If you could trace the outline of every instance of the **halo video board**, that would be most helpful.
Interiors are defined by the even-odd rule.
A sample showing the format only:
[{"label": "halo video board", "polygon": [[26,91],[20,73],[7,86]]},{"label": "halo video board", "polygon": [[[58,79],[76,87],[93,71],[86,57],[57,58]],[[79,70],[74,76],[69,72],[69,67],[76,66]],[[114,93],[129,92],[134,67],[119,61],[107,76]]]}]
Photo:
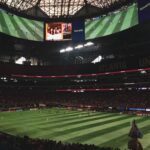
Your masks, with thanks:
[{"label": "halo video board", "polygon": [[2,9],[0,9],[0,32],[19,38],[30,40],[37,41],[43,41],[44,37],[43,31],[44,29],[44,22],[40,21],[33,20],[18,16],[8,12]]},{"label": "halo video board", "polygon": [[134,26],[138,24],[138,9],[137,4],[134,4],[130,6],[121,10],[113,12],[109,14],[102,16],[90,19],[87,19],[85,22],[85,40],[92,39],[108,35],[119,32]]},{"label": "halo video board", "polygon": [[70,23],[59,22],[56,22],[52,23],[46,23],[45,26],[45,40],[50,41],[56,41],[67,40],[71,40],[72,38],[72,24]]}]

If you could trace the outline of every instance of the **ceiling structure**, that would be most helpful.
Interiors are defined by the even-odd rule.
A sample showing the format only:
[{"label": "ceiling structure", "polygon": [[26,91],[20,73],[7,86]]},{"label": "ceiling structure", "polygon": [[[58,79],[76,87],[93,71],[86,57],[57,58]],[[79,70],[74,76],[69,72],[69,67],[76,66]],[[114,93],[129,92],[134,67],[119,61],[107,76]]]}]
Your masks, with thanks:
[{"label": "ceiling structure", "polygon": [[[86,9],[88,6],[92,6],[101,10],[102,9],[108,8],[111,6],[119,3],[119,4],[129,1],[127,0],[0,0],[0,4],[8,6],[9,8],[13,8],[18,10],[19,11],[25,11],[34,7],[40,8],[46,15],[50,17],[53,17],[58,16],[56,17],[65,16],[71,16],[75,15],[78,11],[85,7]],[[88,13],[90,13],[89,11]]]}]

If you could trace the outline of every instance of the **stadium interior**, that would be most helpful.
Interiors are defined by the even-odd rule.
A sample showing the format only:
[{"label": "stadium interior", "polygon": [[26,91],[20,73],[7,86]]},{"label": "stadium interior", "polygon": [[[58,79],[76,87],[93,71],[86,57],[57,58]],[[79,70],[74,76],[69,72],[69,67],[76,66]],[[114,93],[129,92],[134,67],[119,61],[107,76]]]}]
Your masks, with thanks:
[{"label": "stadium interior", "polygon": [[[150,0],[110,0],[25,0],[0,0],[0,150],[104,150],[150,150],[150,61]],[[137,123],[136,126],[132,121]]]}]

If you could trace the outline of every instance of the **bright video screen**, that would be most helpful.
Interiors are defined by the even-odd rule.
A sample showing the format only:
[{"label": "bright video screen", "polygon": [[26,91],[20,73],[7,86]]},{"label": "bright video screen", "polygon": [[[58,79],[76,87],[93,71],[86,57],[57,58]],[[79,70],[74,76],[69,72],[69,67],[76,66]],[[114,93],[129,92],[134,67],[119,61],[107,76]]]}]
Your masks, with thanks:
[{"label": "bright video screen", "polygon": [[138,8],[136,3],[134,3],[134,4],[122,10],[111,13],[106,16],[96,17],[98,18],[87,19],[85,22],[85,39],[93,39],[95,38],[104,36],[109,35],[114,33],[119,32],[134,26],[138,24]]},{"label": "bright video screen", "polygon": [[54,23],[46,23],[45,32],[45,37],[46,35],[45,39],[49,41],[56,41],[67,40],[71,40],[72,38],[72,24],[70,23],[56,22]]},{"label": "bright video screen", "polygon": [[17,16],[6,11],[2,9],[0,9],[0,32],[19,38],[30,40],[37,41],[43,41],[44,39],[44,23],[40,21],[37,21]]}]

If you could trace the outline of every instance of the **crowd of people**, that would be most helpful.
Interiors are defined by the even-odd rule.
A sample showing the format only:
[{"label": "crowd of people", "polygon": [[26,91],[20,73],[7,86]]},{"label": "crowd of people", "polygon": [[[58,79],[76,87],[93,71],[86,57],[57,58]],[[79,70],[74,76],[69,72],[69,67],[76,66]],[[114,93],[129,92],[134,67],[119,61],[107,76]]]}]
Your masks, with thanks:
[{"label": "crowd of people", "polygon": [[[116,110],[120,108],[127,108],[131,107],[140,108],[150,108],[150,103],[149,99],[150,95],[149,91],[114,91],[92,92],[73,93],[67,92],[50,92],[45,90],[39,89],[30,89],[30,90],[19,88],[18,89],[12,88],[13,89],[7,88],[9,89],[0,89],[0,111],[5,111],[12,108],[17,107],[21,109],[37,108],[43,106],[47,107],[56,106],[70,107],[81,108],[87,108],[101,110],[105,108],[116,108]],[[93,145],[71,144],[63,144],[62,142],[58,142],[50,140],[38,139],[32,139],[26,136],[22,138],[23,137],[17,137],[10,135],[5,134],[0,132],[0,150],[49,150],[47,149],[56,150],[119,150],[118,148],[114,149],[110,147],[103,147],[101,148]]]},{"label": "crowd of people", "polygon": [[18,137],[2,133],[0,133],[0,150],[120,150],[119,148],[103,147],[99,147],[94,145],[78,144],[64,144],[61,142],[60,141],[58,142],[50,140],[32,139],[26,136],[22,137]]},{"label": "crowd of people", "polygon": [[51,92],[47,91],[47,92],[41,90],[35,91],[31,89],[30,91],[22,90],[11,89],[11,90],[2,91],[2,93],[0,90],[0,109],[4,108],[13,107],[24,107],[26,108],[39,107],[39,104],[45,104],[46,106],[55,105],[71,106],[78,107],[90,106],[94,108],[108,108],[110,107],[118,109],[126,110],[129,108],[150,108],[150,102],[149,98],[150,96],[150,92],[148,91],[113,91],[93,92],[75,93],[71,93],[67,92],[63,93],[59,92]]}]

